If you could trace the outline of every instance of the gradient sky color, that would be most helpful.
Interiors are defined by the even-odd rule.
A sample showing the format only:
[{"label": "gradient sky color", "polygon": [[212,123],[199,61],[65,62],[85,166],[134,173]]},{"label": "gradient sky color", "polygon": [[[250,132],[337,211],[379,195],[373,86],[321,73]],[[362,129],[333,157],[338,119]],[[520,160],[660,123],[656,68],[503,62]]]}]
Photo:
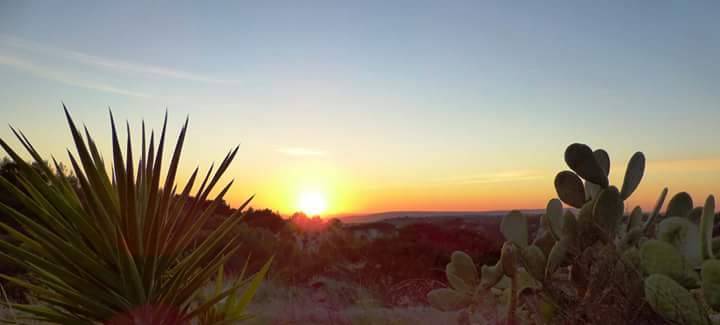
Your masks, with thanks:
[{"label": "gradient sky color", "polygon": [[[543,207],[554,194],[552,183],[555,173],[566,168],[561,156],[566,145],[576,141],[607,149],[613,159],[612,179],[619,185],[627,161],[634,151],[643,150],[649,159],[646,179],[630,203],[650,207],[663,186],[670,186],[670,192],[689,191],[699,203],[708,194],[720,195],[720,19],[720,1],[534,1],[530,2],[430,1],[244,1],[198,5],[175,2],[128,3],[0,1],[0,119],[22,129],[41,151],[61,157],[71,141],[59,103],[64,100],[77,120],[85,122],[106,149],[110,148],[107,107],[139,129],[141,118],[158,128],[165,108],[169,109],[171,134],[175,134],[187,114],[191,120],[181,176],[186,177],[194,166],[218,161],[230,147],[241,143],[241,150],[227,177],[237,180],[228,200],[235,205],[256,192],[255,206],[293,212],[300,191],[320,191],[328,194],[329,213],[357,213],[392,210],[482,210]],[[0,137],[10,139],[9,129],[2,129]]]}]

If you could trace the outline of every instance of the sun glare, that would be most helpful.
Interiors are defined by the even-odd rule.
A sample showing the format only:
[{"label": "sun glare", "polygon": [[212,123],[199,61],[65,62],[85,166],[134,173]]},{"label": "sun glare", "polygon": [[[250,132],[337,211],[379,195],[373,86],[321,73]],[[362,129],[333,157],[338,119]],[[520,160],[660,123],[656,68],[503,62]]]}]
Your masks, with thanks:
[{"label": "sun glare", "polygon": [[327,202],[326,197],[323,193],[317,192],[302,192],[298,198],[298,209],[304,213],[309,216],[314,216],[319,215],[326,211],[327,207]]}]

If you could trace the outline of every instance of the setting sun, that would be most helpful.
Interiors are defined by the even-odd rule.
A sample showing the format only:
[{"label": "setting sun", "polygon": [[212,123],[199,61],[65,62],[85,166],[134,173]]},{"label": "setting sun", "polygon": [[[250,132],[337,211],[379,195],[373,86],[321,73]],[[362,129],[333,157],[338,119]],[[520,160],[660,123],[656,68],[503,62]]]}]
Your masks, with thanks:
[{"label": "setting sun", "polygon": [[315,216],[320,214],[324,212],[327,208],[327,201],[326,197],[323,193],[314,191],[315,192],[303,192],[299,194],[298,201],[298,209],[304,213],[309,216]]}]

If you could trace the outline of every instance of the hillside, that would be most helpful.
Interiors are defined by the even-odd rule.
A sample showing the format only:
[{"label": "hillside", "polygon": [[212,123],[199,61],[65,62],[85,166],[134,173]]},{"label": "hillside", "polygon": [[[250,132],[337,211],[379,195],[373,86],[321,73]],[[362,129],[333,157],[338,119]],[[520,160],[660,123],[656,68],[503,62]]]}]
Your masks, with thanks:
[{"label": "hillside", "polygon": [[[411,219],[442,218],[458,218],[469,219],[481,217],[501,217],[507,214],[508,210],[498,210],[494,211],[392,211],[368,214],[340,216],[335,216],[344,223],[362,223],[384,221],[395,219],[402,219],[406,218]],[[538,209],[529,209],[527,210],[520,210],[526,215],[538,215],[542,214],[544,210]]]}]

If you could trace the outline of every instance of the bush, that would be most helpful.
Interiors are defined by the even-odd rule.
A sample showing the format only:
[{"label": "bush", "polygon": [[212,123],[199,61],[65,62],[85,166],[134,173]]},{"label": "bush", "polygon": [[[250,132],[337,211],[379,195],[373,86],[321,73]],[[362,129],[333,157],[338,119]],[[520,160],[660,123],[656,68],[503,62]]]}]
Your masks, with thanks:
[{"label": "bush", "polygon": [[113,146],[112,177],[108,173],[94,141],[87,130],[83,137],[65,108],[67,120],[78,154],[68,154],[80,187],[75,187],[57,162],[53,161],[58,174],[54,174],[22,133],[13,131],[39,168],[35,168],[23,159],[2,139],[0,144],[17,166],[22,186],[17,186],[5,178],[0,178],[0,185],[35,216],[30,215],[0,202],[0,213],[13,219],[23,230],[19,231],[5,223],[0,224],[18,243],[0,240],[0,256],[13,261],[29,271],[32,282],[2,274],[4,279],[27,288],[41,305],[12,304],[13,308],[29,314],[31,318],[62,324],[89,324],[100,322],[130,324],[171,324],[186,323],[213,310],[222,298],[237,291],[238,287],[229,288],[202,301],[194,300],[196,293],[216,275],[218,270],[238,248],[238,239],[229,231],[240,222],[240,218],[230,217],[204,240],[198,240],[197,235],[222,200],[231,183],[225,186],[209,206],[201,207],[235,156],[237,148],[229,152],[214,174],[209,171],[194,200],[188,197],[198,172],[197,168],[179,196],[175,196],[175,178],[187,127],[187,121],[181,131],[163,182],[161,180],[167,116],[157,146],[152,132],[147,147],[144,125],[139,161],[134,161],[128,125],[126,153],[122,151],[112,115],[111,120]]}]

